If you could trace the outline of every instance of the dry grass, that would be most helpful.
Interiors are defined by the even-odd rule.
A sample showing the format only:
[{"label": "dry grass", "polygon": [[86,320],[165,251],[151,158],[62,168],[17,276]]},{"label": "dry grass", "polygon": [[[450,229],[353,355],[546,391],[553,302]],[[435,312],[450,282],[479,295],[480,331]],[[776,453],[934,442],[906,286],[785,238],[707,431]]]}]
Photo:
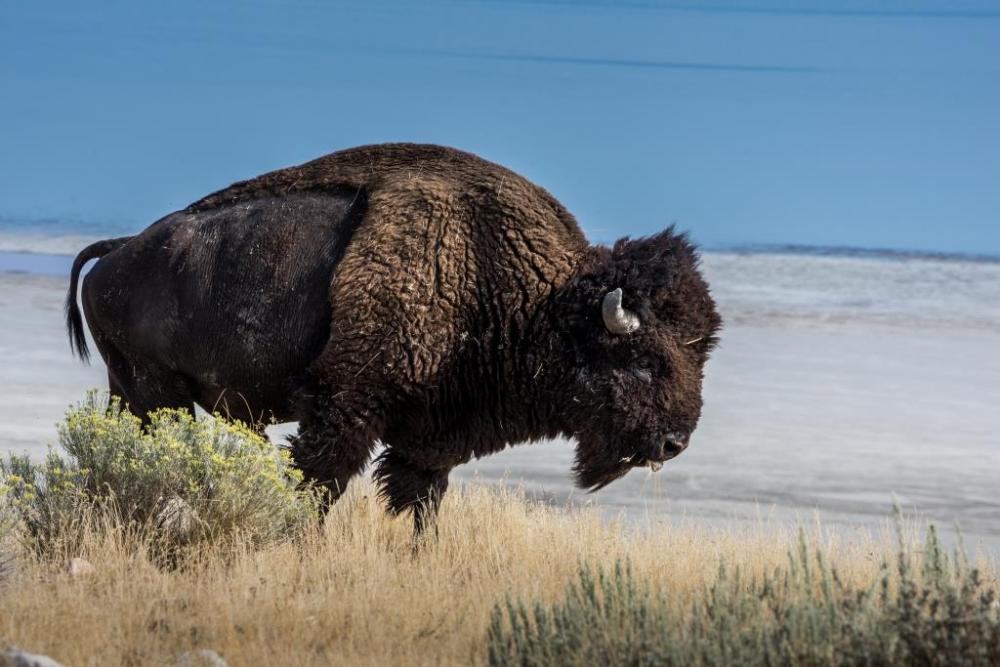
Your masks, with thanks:
[{"label": "dry grass", "polygon": [[[617,560],[628,559],[635,577],[684,606],[717,575],[720,559],[748,574],[768,572],[783,564],[799,539],[796,528],[754,524],[738,530],[713,529],[694,523],[648,525],[634,530],[602,520],[594,510],[558,509],[528,502],[517,492],[474,485],[458,489],[445,500],[437,534],[413,553],[409,519],[389,519],[372,496],[372,486],[363,481],[336,505],[325,525],[299,539],[251,552],[213,551],[174,571],[160,569],[133,540],[112,529],[91,529],[80,553],[40,556],[22,555],[15,572],[0,587],[0,642],[49,655],[70,665],[168,664],[182,651],[205,647],[215,649],[233,665],[420,664],[468,664],[486,659],[486,632],[495,603],[507,598],[556,601],[584,563],[611,568]],[[892,558],[895,541],[859,533],[851,537],[824,535],[817,528],[808,537],[837,568],[843,579],[865,585],[877,579],[882,558]],[[66,557],[83,556],[97,567],[93,575],[73,577],[64,571]],[[995,582],[995,569],[987,569],[987,577]]]}]

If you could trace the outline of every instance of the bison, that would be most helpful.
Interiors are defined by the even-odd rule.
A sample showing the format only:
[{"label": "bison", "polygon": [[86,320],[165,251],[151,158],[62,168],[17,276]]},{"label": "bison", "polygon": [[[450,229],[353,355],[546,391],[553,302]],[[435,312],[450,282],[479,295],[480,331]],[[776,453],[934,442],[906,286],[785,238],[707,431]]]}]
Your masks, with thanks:
[{"label": "bison", "polygon": [[564,435],[576,439],[575,482],[596,491],[638,466],[658,467],[684,450],[701,413],[703,369],[721,324],[692,242],[671,228],[647,238],[618,240],[612,247],[589,244],[572,215],[548,192],[511,171],[465,152],[433,145],[387,144],[350,149],[234,184],[157,221],[136,236],[98,242],[81,251],[73,263],[67,305],[69,339],[82,359],[89,357],[76,293],[81,269],[88,260],[101,258],[83,280],[80,302],[94,340],[108,368],[109,390],[141,418],[161,407],[194,409],[195,404],[261,428],[270,421],[299,421],[289,446],[296,465],[335,500],[368,464],[378,443],[384,445],[373,474],[391,513],[412,509],[417,532],[434,515],[454,466],[516,444]]}]

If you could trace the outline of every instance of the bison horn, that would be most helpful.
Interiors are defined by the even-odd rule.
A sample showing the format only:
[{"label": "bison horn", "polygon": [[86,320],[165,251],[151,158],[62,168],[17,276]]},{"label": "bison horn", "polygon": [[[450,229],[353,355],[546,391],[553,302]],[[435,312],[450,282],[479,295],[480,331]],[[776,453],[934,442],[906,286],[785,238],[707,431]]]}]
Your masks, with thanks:
[{"label": "bison horn", "polygon": [[605,326],[610,333],[620,335],[632,333],[640,327],[640,321],[638,316],[622,307],[623,293],[621,287],[605,294],[602,305],[602,315]]}]

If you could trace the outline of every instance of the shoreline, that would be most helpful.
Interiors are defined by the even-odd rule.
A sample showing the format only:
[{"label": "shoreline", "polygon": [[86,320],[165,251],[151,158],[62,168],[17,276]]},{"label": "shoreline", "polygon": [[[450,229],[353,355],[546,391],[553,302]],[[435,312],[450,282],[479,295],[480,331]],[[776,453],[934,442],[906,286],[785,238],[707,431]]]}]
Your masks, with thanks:
[{"label": "shoreline", "polygon": [[[704,255],[767,256],[781,256],[811,258],[831,258],[952,263],[1000,264],[1000,254],[883,248],[772,243],[757,243],[735,244],[723,243],[719,244],[700,244],[700,252]],[[44,275],[68,275],[73,259],[78,252],[100,238],[87,236],[41,237],[26,235],[0,235],[0,273],[9,272],[38,273]],[[605,241],[594,241],[598,243],[610,243]]]},{"label": "shoreline", "polygon": [[74,257],[69,255],[39,253],[28,251],[12,251],[0,250],[0,274],[19,274],[37,276],[68,277],[70,272]]}]

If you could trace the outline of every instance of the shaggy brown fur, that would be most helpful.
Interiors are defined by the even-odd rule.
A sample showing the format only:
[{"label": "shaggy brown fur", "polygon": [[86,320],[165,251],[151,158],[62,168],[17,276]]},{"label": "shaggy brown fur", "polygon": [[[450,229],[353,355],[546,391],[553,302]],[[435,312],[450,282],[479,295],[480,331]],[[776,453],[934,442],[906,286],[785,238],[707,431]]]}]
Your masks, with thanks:
[{"label": "shaggy brown fur", "polygon": [[[575,471],[580,485],[598,489],[638,465],[665,460],[683,449],[700,416],[702,370],[720,324],[691,243],[671,230],[643,240],[621,240],[611,249],[588,245],[573,217],[549,193],[512,172],[467,153],[437,146],[389,144],[351,149],[233,185],[157,222],[140,235],[83,250],[74,268],[73,283],[87,258],[107,253],[85,279],[82,299],[91,331],[109,367],[109,386],[140,415],[160,406],[223,408],[235,417],[251,422],[269,418],[301,422],[291,450],[298,466],[337,495],[367,465],[378,441],[387,445],[374,472],[391,511],[414,507],[417,529],[445,491],[452,467],[515,443],[566,434],[579,440]],[[623,336],[610,333],[600,318],[603,295],[623,287],[625,307],[640,315],[640,330]],[[67,304],[71,337],[84,353],[74,290]]]}]

